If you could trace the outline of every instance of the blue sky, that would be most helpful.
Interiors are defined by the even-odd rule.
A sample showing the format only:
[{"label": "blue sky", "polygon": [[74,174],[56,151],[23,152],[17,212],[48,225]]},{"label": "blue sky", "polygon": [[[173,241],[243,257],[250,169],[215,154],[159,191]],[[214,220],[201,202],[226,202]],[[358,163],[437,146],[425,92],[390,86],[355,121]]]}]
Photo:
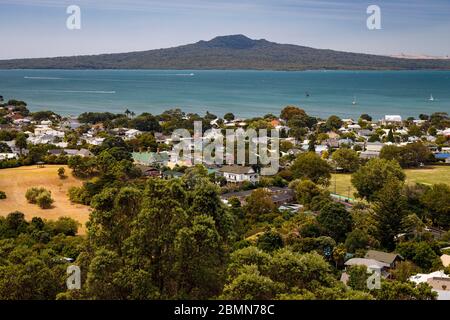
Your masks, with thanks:
[{"label": "blue sky", "polygon": [[[210,39],[218,35],[243,34],[256,39],[264,38],[271,41],[347,51],[381,54],[421,54],[445,56],[450,54],[450,0],[359,0],[150,0],[0,0],[0,59],[122,52],[168,47]],[[380,6],[382,14],[382,30],[369,31],[366,26],[366,8],[373,3]],[[81,6],[82,18],[82,30],[71,31],[66,28],[66,9],[69,4]]]}]

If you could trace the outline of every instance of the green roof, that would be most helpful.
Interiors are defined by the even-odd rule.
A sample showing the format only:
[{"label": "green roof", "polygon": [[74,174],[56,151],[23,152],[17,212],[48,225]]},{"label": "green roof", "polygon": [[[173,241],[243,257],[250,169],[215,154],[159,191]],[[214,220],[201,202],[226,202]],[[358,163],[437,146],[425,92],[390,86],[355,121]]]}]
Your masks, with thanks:
[{"label": "green roof", "polygon": [[144,152],[133,152],[132,155],[134,162],[141,164],[150,165],[158,163],[164,163],[169,161],[169,155],[166,153],[145,152]]}]

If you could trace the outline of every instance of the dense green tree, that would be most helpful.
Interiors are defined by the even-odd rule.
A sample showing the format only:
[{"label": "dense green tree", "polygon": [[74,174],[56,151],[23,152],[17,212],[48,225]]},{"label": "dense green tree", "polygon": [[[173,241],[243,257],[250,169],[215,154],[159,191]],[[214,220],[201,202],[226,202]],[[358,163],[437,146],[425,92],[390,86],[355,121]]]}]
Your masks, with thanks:
[{"label": "dense green tree", "polygon": [[426,271],[430,271],[433,266],[439,264],[439,257],[429,244],[424,241],[419,242],[408,242],[400,243],[397,247],[397,252],[402,255],[406,259],[411,260],[412,262]]},{"label": "dense green tree", "polygon": [[228,300],[267,300],[274,299],[276,295],[280,290],[281,288],[280,284],[276,283],[267,276],[261,275],[256,266],[251,265],[249,266],[244,266],[240,274],[225,286],[223,293],[221,297]]},{"label": "dense green tree", "polygon": [[416,285],[411,282],[387,281],[382,281],[381,288],[380,290],[376,290],[374,293],[379,300],[436,300],[437,295],[427,283],[423,283]]},{"label": "dense green tree", "polygon": [[290,169],[292,171],[294,179],[308,179],[317,184],[328,185],[331,177],[330,171],[331,171],[329,164],[314,153],[309,152],[307,153],[303,153],[298,156],[292,165]]},{"label": "dense green tree", "polygon": [[360,164],[360,160],[358,155],[354,150],[343,148],[337,150],[332,154],[332,158],[335,163],[336,163],[337,167],[342,169],[343,171],[348,172],[354,172],[358,169]]},{"label": "dense green tree", "polygon": [[130,120],[130,127],[141,131],[150,132],[157,132],[161,131],[161,127],[156,117],[151,114],[147,113],[144,113]]},{"label": "dense green tree", "polygon": [[320,210],[320,213],[317,217],[318,224],[323,228],[323,232],[327,235],[331,237],[338,242],[344,241],[347,233],[351,231],[352,225],[352,219],[350,213],[346,210],[344,205],[337,203],[329,202]]},{"label": "dense green tree", "polygon": [[386,140],[389,142],[393,143],[395,142],[395,138],[393,132],[393,131],[394,130],[390,129],[387,136]]},{"label": "dense green tree", "polygon": [[267,231],[266,231],[261,235],[258,237],[257,242],[257,247],[262,250],[269,252],[279,249],[283,247],[283,240],[281,236],[276,230],[272,229]]},{"label": "dense green tree", "polygon": [[432,158],[432,154],[426,146],[419,142],[416,142],[400,147],[392,145],[384,146],[380,153],[380,158],[391,160],[397,160],[401,166],[405,168],[412,167],[416,167],[422,164],[430,162]]},{"label": "dense green tree", "polygon": [[325,126],[327,129],[328,130],[335,131],[338,129],[342,127],[343,123],[341,119],[337,116],[335,115],[331,115],[327,120]]},{"label": "dense green tree", "polygon": [[65,168],[64,167],[60,167],[57,172],[60,179],[62,179],[66,178],[65,172]]},{"label": "dense green tree", "polygon": [[231,121],[235,119],[235,117],[233,113],[227,113],[224,115],[224,119],[227,121]]},{"label": "dense green tree", "polygon": [[404,231],[402,224],[403,219],[406,215],[406,198],[402,193],[402,182],[394,178],[390,178],[385,184],[375,195],[374,210],[374,218],[377,230],[377,237],[383,247],[390,249],[394,249],[395,245],[394,240],[397,235]]},{"label": "dense green tree", "polygon": [[356,290],[360,290],[362,291],[367,290],[367,280],[370,275],[368,272],[367,267],[363,265],[353,265],[355,266],[350,266],[347,270],[347,271],[349,278],[347,285]]},{"label": "dense green tree", "polygon": [[320,188],[313,182],[309,180],[303,180],[299,181],[295,188],[296,198],[299,203],[303,205],[307,208],[311,208],[310,207],[314,200],[321,196],[323,194],[323,190]]},{"label": "dense green tree", "polygon": [[360,249],[364,249],[369,245],[370,239],[369,235],[364,230],[360,229],[354,229],[354,230],[347,234],[347,236],[345,242],[345,246],[348,252],[354,253],[356,250]]},{"label": "dense green tree", "polygon": [[271,198],[270,193],[266,190],[261,188],[253,191],[251,195],[246,198],[246,203],[243,208],[245,213],[247,222],[249,225],[253,225],[259,222],[271,220],[273,218],[273,214],[276,210],[276,206],[273,202]]},{"label": "dense green tree", "polygon": [[360,119],[362,119],[370,122],[371,120],[372,122],[372,117],[370,115],[366,114],[362,114],[360,117]]},{"label": "dense green tree", "polygon": [[286,121],[288,121],[294,118],[295,117],[306,117],[307,115],[305,111],[295,106],[287,106],[281,111],[280,118]]},{"label": "dense green tree", "polygon": [[392,160],[378,159],[375,158],[368,161],[368,162],[352,175],[351,181],[357,190],[360,197],[365,198],[370,201],[374,200],[377,192],[383,188],[388,180],[393,179],[397,179],[400,181],[405,181],[405,174],[398,163],[398,162]]},{"label": "dense green tree", "polygon": [[421,203],[425,206],[432,220],[436,225],[441,227],[446,228],[450,227],[450,187],[445,184],[436,184],[431,187],[427,189],[420,199]]}]

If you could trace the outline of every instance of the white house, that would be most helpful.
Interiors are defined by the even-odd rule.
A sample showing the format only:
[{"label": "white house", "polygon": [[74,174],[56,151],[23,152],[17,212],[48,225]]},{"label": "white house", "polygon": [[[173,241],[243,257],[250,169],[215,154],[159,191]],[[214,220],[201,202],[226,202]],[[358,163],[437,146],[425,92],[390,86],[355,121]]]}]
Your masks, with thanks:
[{"label": "white house", "polygon": [[227,182],[236,183],[241,183],[245,181],[249,181],[250,182],[255,183],[259,181],[259,176],[251,167],[232,165],[234,166],[224,166],[218,170],[219,174],[226,178]]},{"label": "white house", "polygon": [[417,274],[409,278],[409,280],[417,284],[422,283],[428,283],[438,295],[438,300],[450,300],[450,276],[446,275],[443,271],[437,271],[427,274]]},{"label": "white house", "polygon": [[130,140],[135,138],[142,133],[142,132],[136,129],[130,129],[124,132],[126,141],[127,140]]},{"label": "white house", "polygon": [[371,143],[368,142],[366,145],[366,151],[373,152],[380,152],[383,147],[384,147],[384,144],[382,143],[377,142]]},{"label": "white house", "polygon": [[401,123],[402,121],[402,117],[399,115],[385,115],[383,122],[386,123]]}]

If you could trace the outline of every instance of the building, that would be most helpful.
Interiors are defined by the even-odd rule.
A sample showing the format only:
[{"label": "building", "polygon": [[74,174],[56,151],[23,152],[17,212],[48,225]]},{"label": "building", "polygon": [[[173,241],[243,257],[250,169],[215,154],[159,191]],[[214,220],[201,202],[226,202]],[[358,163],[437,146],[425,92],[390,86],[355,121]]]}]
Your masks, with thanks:
[{"label": "building", "polygon": [[218,175],[224,176],[228,183],[241,183],[247,181],[253,183],[259,182],[259,176],[251,167],[234,165],[232,166],[224,166],[218,170]]},{"label": "building", "polygon": [[81,150],[73,149],[52,149],[47,152],[51,155],[55,155],[57,156],[62,155],[66,155],[70,157],[73,156],[89,157],[93,157],[94,155],[92,152],[86,149],[79,149]]},{"label": "building", "polygon": [[141,170],[142,174],[146,177],[161,177],[161,171],[153,167],[142,165],[136,165],[137,168]]},{"label": "building", "polygon": [[167,166],[169,162],[169,153],[167,152],[132,152],[132,157],[135,163],[140,165],[151,166]]},{"label": "building", "polygon": [[404,260],[403,257],[395,253],[388,253],[380,251],[372,250],[370,250],[366,253],[365,258],[368,259],[372,259],[389,265],[389,268],[394,268],[398,262]]},{"label": "building", "polygon": [[360,158],[365,159],[367,159],[378,158],[380,154],[381,150],[385,145],[383,143],[377,142],[372,142],[374,143],[367,142],[365,145],[365,151],[362,151],[360,154]]},{"label": "building", "polygon": [[362,159],[366,159],[368,160],[374,158],[379,158],[380,154],[380,152],[374,151],[362,151],[364,152],[360,152],[360,158]]},{"label": "building", "polygon": [[377,142],[372,142],[374,143],[367,142],[365,146],[366,151],[373,152],[380,152],[381,150],[385,145],[383,143]]},{"label": "building", "polygon": [[343,264],[347,267],[358,265],[356,266],[366,266],[368,270],[375,271],[379,270],[382,271],[386,269],[389,269],[390,265],[386,263],[378,261],[374,259],[362,258],[352,258],[348,260]]},{"label": "building", "polygon": [[438,300],[450,300],[450,276],[446,275],[443,271],[437,271],[427,274],[417,274],[409,278],[409,280],[417,284],[424,283],[428,283],[438,295]]},{"label": "building", "polygon": [[438,153],[434,154],[434,157],[439,161],[444,161],[446,163],[450,163],[450,153]]},{"label": "building", "polygon": [[184,174],[180,172],[167,170],[162,173],[162,177],[165,179],[174,179],[172,178],[178,179],[182,177],[183,177]]},{"label": "building", "polygon": [[399,115],[385,115],[384,119],[382,121],[383,124],[397,124],[402,122],[402,117]]}]

